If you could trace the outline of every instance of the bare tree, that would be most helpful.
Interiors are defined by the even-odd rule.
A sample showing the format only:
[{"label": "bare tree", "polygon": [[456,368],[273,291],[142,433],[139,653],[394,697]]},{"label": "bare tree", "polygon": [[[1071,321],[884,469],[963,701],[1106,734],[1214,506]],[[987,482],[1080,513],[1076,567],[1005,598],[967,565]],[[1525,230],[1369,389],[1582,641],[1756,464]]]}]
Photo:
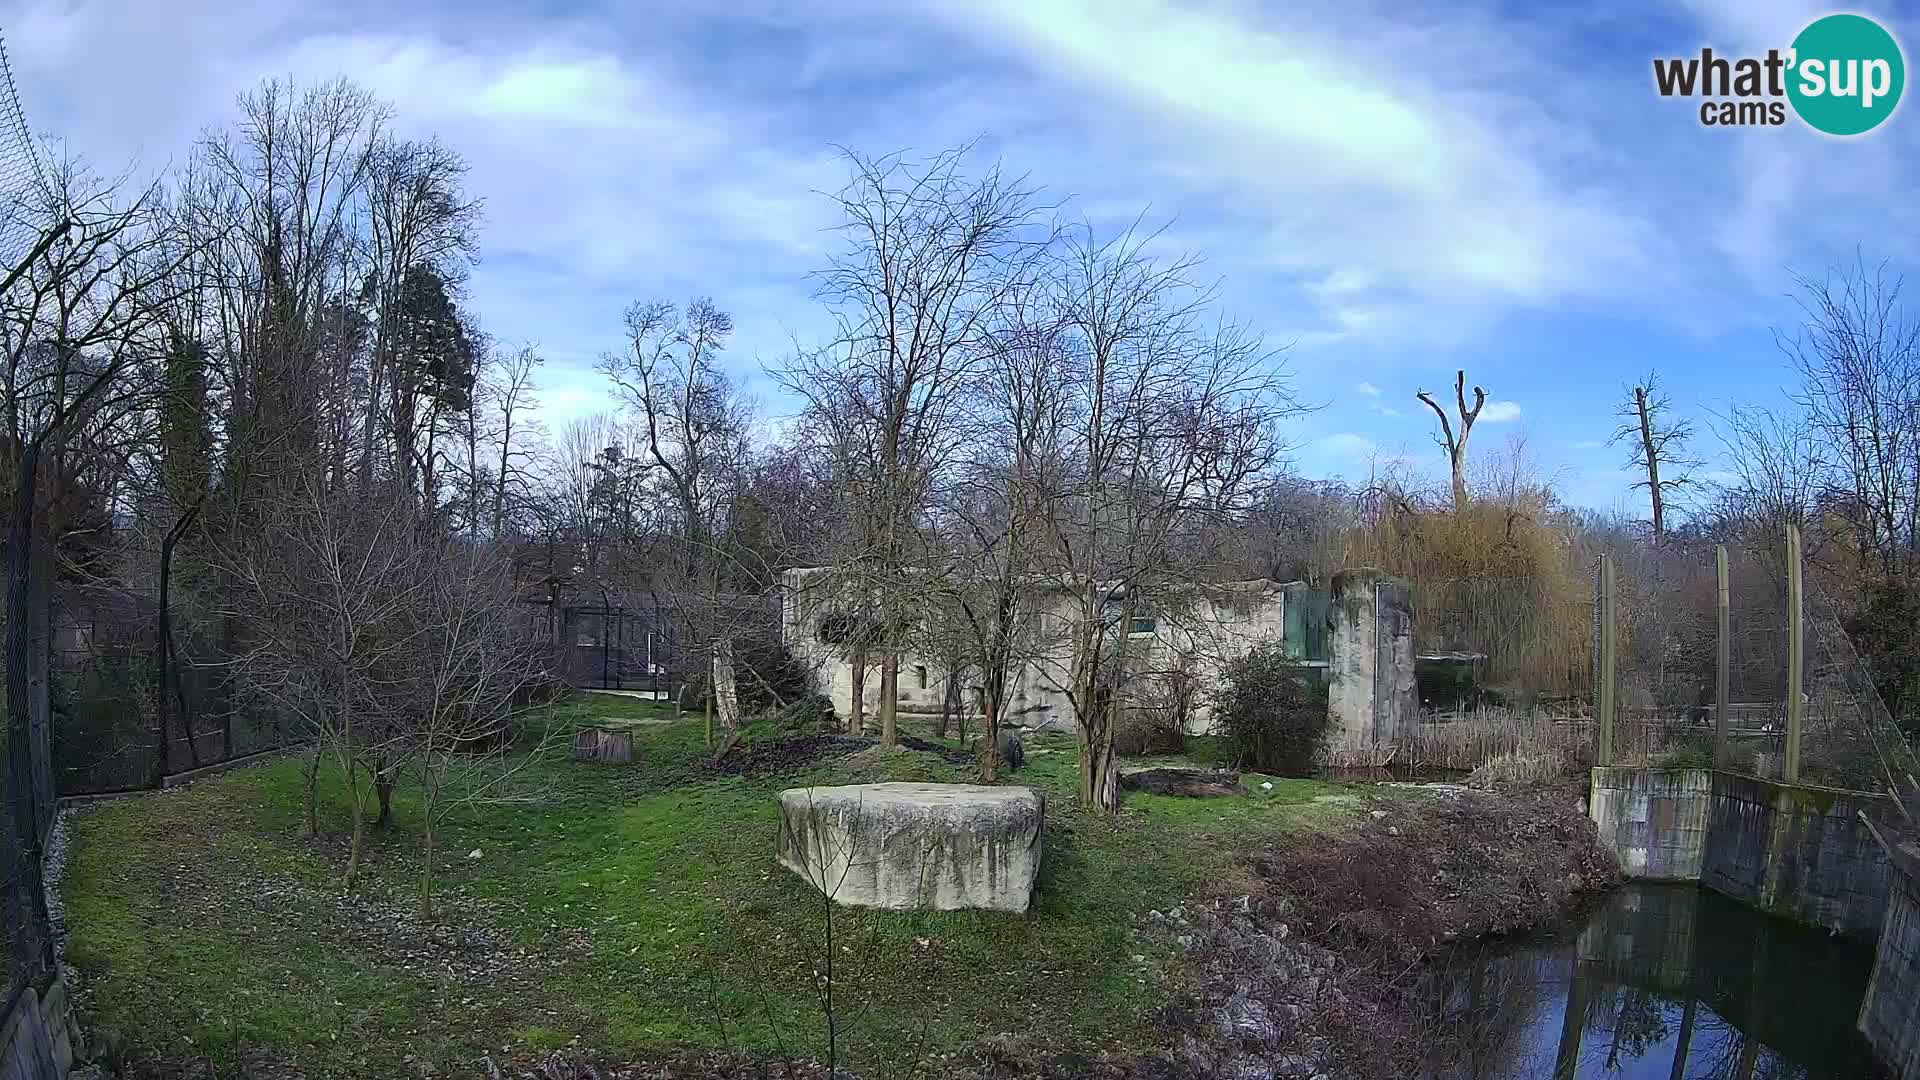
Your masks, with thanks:
[{"label": "bare tree", "polygon": [[1027,186],[990,168],[973,180],[963,170],[972,147],[962,147],[916,163],[898,155],[875,159],[848,152],[852,181],[835,198],[843,216],[847,247],[819,277],[819,292],[839,323],[836,338],[826,349],[800,354],[775,374],[806,405],[801,421],[815,445],[830,448],[837,483],[843,489],[850,550],[835,562],[834,578],[824,586],[848,598],[882,630],[879,717],[882,743],[896,742],[899,635],[917,619],[926,562],[915,528],[939,474],[952,460],[966,426],[960,422],[982,363],[991,320],[1007,293],[1029,279],[1051,237],[1036,226],[1039,210]]},{"label": "bare tree", "polygon": [[427,563],[431,583],[411,613],[411,647],[403,652],[404,667],[396,671],[387,688],[413,714],[411,757],[419,763],[422,830],[421,908],[424,915],[432,915],[436,839],[440,825],[456,808],[509,797],[512,782],[551,749],[553,734],[521,753],[514,753],[518,702],[539,671],[539,656],[531,641],[513,625],[512,571],[498,555],[472,545],[445,543]]},{"label": "bare tree", "polygon": [[628,341],[625,352],[603,356],[599,367],[614,383],[627,407],[635,414],[646,467],[659,479],[676,513],[670,528],[675,557],[674,610],[686,629],[682,640],[696,645],[706,660],[708,743],[713,743],[712,716],[718,704],[722,725],[731,731],[739,722],[732,656],[737,606],[723,602],[723,594],[739,575],[730,571],[725,537],[730,509],[749,476],[752,455],[748,438],[754,422],[754,407],[720,368],[720,358],[732,331],[732,317],[704,298],[680,310],[668,303],[635,303],[626,314]]},{"label": "bare tree", "polygon": [[1650,498],[1652,538],[1657,545],[1665,538],[1666,518],[1674,494],[1694,485],[1693,472],[1701,463],[1689,453],[1694,431],[1691,420],[1673,416],[1670,399],[1659,387],[1656,375],[1650,371],[1642,381],[1623,390],[1623,399],[1615,411],[1621,422],[1609,440],[1614,445],[1624,443],[1629,447],[1628,466],[1644,474],[1646,479],[1634,482],[1633,488],[1646,490]]},{"label": "bare tree", "polygon": [[1436,440],[1447,456],[1449,463],[1454,507],[1456,511],[1464,509],[1469,499],[1466,475],[1467,447],[1470,432],[1485,403],[1486,393],[1480,386],[1474,386],[1474,402],[1470,409],[1466,402],[1464,369],[1456,372],[1456,407],[1458,412],[1459,428],[1456,434],[1446,411],[1425,390],[1418,390],[1415,396],[1434,412],[1440,424],[1440,433]]},{"label": "bare tree", "polygon": [[1920,323],[1907,312],[1902,300],[1903,280],[1885,269],[1858,264],[1838,275],[1820,279],[1797,277],[1805,323],[1794,335],[1776,334],[1776,338],[1802,379],[1796,398],[1813,430],[1828,449],[1830,504],[1854,529],[1860,551],[1870,555],[1883,575],[1909,577],[1920,554]]},{"label": "bare tree", "polygon": [[1283,465],[1276,421],[1300,409],[1284,385],[1277,359],[1258,337],[1212,316],[1213,293],[1190,282],[1193,260],[1156,261],[1144,252],[1151,237],[1131,230],[1103,243],[1087,227],[1070,234],[1050,284],[1061,329],[1060,358],[1054,373],[1065,397],[1059,426],[1045,437],[1060,469],[1047,480],[1044,502],[1047,592],[1062,605],[1068,639],[1053,659],[1078,721],[1082,743],[1080,794],[1089,806],[1114,809],[1120,801],[1114,727],[1142,648],[1150,650],[1161,621],[1177,621],[1195,603],[1208,560],[1196,547],[1223,533],[1216,527],[1248,505],[1255,486]]},{"label": "bare tree", "polygon": [[[343,883],[350,890],[358,879],[372,798],[390,795],[392,778],[413,752],[405,705],[388,694],[395,672],[407,671],[418,660],[409,613],[424,603],[435,584],[408,501],[396,496],[371,506],[346,487],[323,488],[308,476],[262,510],[262,527],[249,538],[224,540],[218,553],[223,569],[238,586],[231,601],[252,619],[247,651],[234,659],[257,692],[297,718],[347,780],[351,810],[351,841]],[[313,810],[315,771],[310,767],[306,799],[309,830],[317,828]]]}]

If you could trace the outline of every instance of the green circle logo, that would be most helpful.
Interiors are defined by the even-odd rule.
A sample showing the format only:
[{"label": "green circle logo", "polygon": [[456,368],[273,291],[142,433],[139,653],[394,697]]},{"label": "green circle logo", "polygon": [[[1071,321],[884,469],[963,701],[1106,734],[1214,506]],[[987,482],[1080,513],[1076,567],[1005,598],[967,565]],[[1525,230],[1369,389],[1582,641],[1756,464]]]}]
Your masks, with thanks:
[{"label": "green circle logo", "polygon": [[1793,40],[1788,96],[1796,113],[1814,129],[1836,136],[1859,135],[1876,127],[1894,112],[1904,88],[1904,62],[1899,46],[1891,34],[1871,19],[1851,14],[1835,14],[1816,19]]}]

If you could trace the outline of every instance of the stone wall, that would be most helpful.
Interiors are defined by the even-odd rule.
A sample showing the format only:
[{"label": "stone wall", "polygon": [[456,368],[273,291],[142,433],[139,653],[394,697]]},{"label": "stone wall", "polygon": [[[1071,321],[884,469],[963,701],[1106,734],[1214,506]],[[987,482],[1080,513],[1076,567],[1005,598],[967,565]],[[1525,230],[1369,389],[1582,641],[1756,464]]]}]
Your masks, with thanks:
[{"label": "stone wall", "polygon": [[1589,813],[1603,841],[1611,847],[1628,877],[1640,879],[1691,882],[1700,881],[1708,845],[1710,805],[1714,794],[1713,772],[1702,769],[1652,769],[1614,767],[1593,769]]},{"label": "stone wall", "polygon": [[1899,1080],[1920,1080],[1920,847],[1906,842],[1893,852],[1889,900],[1871,977],[1857,1023],[1871,1047]]},{"label": "stone wall", "polygon": [[1889,892],[1888,860],[1858,816],[1863,811],[1878,820],[1892,809],[1885,796],[1776,782],[1709,769],[1594,768],[1588,814],[1630,878],[1694,882],[1770,913],[1870,942],[1879,931]]},{"label": "stone wall", "polygon": [[24,989],[0,1022],[0,1080],[61,1080],[73,1066],[75,1036],[64,982],[56,977],[43,994],[30,987]]},{"label": "stone wall", "polygon": [[1885,796],[1790,784],[1719,772],[1714,779],[1709,842],[1700,880],[1703,885],[1767,911],[1871,943],[1878,934],[1889,898],[1890,870],[1887,855],[1858,817],[1863,811],[1878,820],[1892,809]]}]

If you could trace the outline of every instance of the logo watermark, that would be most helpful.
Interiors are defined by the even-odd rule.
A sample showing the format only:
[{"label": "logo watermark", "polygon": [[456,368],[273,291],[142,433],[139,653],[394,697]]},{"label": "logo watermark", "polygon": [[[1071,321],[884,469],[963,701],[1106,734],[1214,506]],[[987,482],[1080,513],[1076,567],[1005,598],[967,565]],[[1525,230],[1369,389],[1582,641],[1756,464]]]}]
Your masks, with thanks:
[{"label": "logo watermark", "polygon": [[1654,85],[1662,97],[1702,98],[1698,116],[1704,126],[1778,126],[1786,124],[1789,110],[1812,128],[1834,136],[1854,136],[1873,130],[1893,114],[1902,96],[1905,72],[1903,55],[1895,38],[1876,21],[1856,14],[1832,14],[1816,20],[1801,30],[1787,49],[1769,49],[1764,56],[1726,57],[1704,47],[1698,56],[1653,60]]}]

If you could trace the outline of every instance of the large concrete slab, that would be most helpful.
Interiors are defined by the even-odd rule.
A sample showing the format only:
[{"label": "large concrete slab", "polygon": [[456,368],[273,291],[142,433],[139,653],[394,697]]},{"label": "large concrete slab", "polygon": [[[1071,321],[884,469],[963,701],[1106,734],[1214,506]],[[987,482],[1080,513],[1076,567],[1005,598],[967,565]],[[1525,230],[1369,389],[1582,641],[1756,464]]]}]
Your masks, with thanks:
[{"label": "large concrete slab", "polygon": [[778,861],[840,904],[901,910],[916,909],[949,910],[973,908],[1025,912],[1030,904],[1041,864],[1044,797],[1028,787],[913,783],[873,784],[789,789],[780,794]]}]

